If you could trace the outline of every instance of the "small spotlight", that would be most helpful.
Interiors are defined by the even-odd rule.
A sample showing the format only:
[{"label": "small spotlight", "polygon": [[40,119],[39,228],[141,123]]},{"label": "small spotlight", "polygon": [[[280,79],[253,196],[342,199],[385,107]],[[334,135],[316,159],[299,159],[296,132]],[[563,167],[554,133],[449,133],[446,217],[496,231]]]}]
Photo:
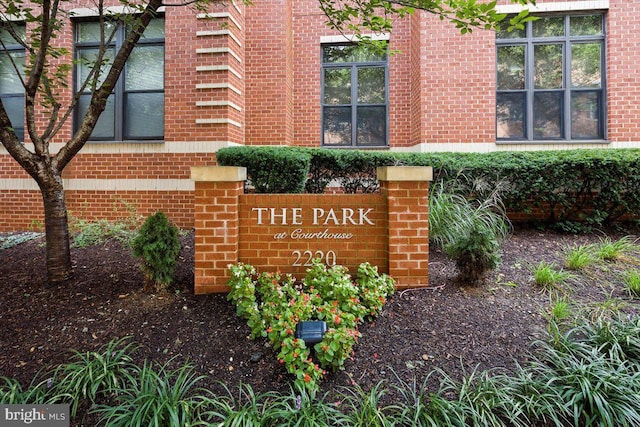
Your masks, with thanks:
[{"label": "small spotlight", "polygon": [[323,337],[326,332],[327,328],[325,321],[302,321],[296,324],[295,337],[303,340],[308,347],[316,344],[322,341]]}]

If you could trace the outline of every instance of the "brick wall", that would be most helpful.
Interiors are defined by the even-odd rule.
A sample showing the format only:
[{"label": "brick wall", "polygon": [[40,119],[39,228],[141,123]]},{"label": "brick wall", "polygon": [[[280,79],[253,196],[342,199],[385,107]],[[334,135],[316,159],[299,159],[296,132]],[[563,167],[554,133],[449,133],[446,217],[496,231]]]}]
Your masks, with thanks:
[{"label": "brick wall", "polygon": [[311,257],[321,257],[326,263],[346,265],[353,273],[360,263],[368,261],[393,277],[399,288],[428,286],[428,183],[432,178],[431,168],[413,167],[387,167],[378,169],[378,178],[382,182],[380,194],[355,195],[347,194],[302,195],[292,194],[249,195],[241,194],[247,171],[243,168],[225,167],[201,167],[192,169],[192,178],[195,182],[195,293],[224,292],[228,290],[228,263],[247,262],[261,271],[280,271],[303,277]]},{"label": "brick wall", "polygon": [[[76,217],[88,220],[105,219],[111,220],[124,219],[133,214],[147,216],[159,210],[166,212],[171,220],[181,228],[193,227],[193,184],[189,179],[190,167],[216,164],[215,153],[174,153],[98,154],[77,155],[64,172],[68,211]],[[16,182],[19,189],[0,191],[0,231],[23,230],[42,222],[44,216],[42,199],[35,183],[13,160],[0,164],[0,175],[4,176],[5,183],[9,181]]]},{"label": "brick wall", "polygon": [[411,136],[410,140],[412,145],[420,143],[422,140],[423,124],[422,119],[425,107],[422,101],[423,94],[427,93],[424,88],[424,83],[421,72],[420,61],[414,60],[421,57],[422,37],[422,28],[425,24],[421,18],[421,14],[414,14],[411,18],[411,57],[415,59],[410,62],[411,92],[410,104],[411,106]]},{"label": "brick wall", "polygon": [[242,2],[213,2],[208,13],[195,13],[193,9],[186,7],[169,7],[166,16],[166,69],[165,115],[169,122],[165,124],[165,141],[227,141],[237,143],[244,143],[244,116],[245,34],[244,7]]},{"label": "brick wall", "polygon": [[475,29],[472,35],[461,35],[459,30],[452,25],[446,25],[435,16],[421,12],[420,47],[420,57],[411,59],[420,63],[422,89],[421,93],[422,111],[420,115],[421,129],[420,141],[428,144],[441,143],[466,143],[495,142],[495,57],[494,32]]},{"label": "brick wall", "polygon": [[428,222],[428,197],[429,181],[398,181],[391,177],[381,180],[381,192],[388,200],[388,247],[389,257],[388,262],[389,270],[397,281],[404,287],[425,284],[423,277],[428,276],[429,243]]},{"label": "brick wall", "polygon": [[3,190],[0,194],[0,231],[13,231],[33,229],[40,230],[44,220],[43,205],[41,193],[37,190]]},{"label": "brick wall", "polygon": [[257,1],[248,9],[246,24],[246,109],[246,142],[251,145],[294,145],[293,136],[294,115],[293,110],[293,74],[292,70],[294,61],[292,41],[293,37],[292,24],[292,2],[287,0]]},{"label": "brick wall", "polygon": [[[194,212],[194,193],[190,191],[149,191],[145,190],[131,191],[120,191],[72,190],[66,192],[67,206],[71,224],[76,219],[92,221],[102,219],[113,220],[125,220],[134,217],[141,219],[158,211],[169,212],[170,220],[180,227],[187,228],[193,226]],[[2,192],[0,208],[0,231],[33,230],[42,230],[44,218],[41,193],[37,190],[13,190]]]},{"label": "brick wall", "polygon": [[[103,200],[116,200],[126,191],[129,199],[140,200],[138,208],[142,215],[160,205],[179,226],[192,227],[191,208],[183,206],[181,201],[193,196],[193,183],[189,180],[190,166],[215,165],[215,152],[222,147],[237,144],[319,146],[321,138],[320,68],[321,37],[339,34],[327,27],[316,0],[259,0],[249,7],[240,2],[214,2],[207,13],[197,13],[190,8],[172,7],[165,11],[165,137],[164,141],[89,143],[64,171],[71,212],[85,212],[90,218],[114,218],[113,209],[103,210]],[[623,0],[585,1],[538,0],[537,7],[544,11],[604,7],[606,19],[607,144],[495,144],[495,52],[494,33],[478,29],[464,37],[451,24],[421,11],[396,23],[390,38],[391,48],[401,51],[389,58],[389,135],[391,148],[430,151],[477,151],[572,148],[581,147],[640,147],[640,77],[636,71],[640,58],[640,39],[635,37],[639,24],[627,17],[640,14],[640,4]],[[0,231],[23,229],[43,214],[35,184],[0,146]],[[71,20],[57,35],[63,46],[73,51]],[[71,136],[71,123],[67,123],[52,141],[54,151]],[[94,3],[87,0],[73,0],[67,8],[92,7]],[[71,76],[68,92],[60,91],[64,109],[71,99]],[[108,0],[106,6],[119,5],[118,0]],[[509,0],[500,0],[502,6],[513,5]],[[44,114],[38,120],[38,126],[44,126]],[[69,63],[68,56],[58,60]]]},{"label": "brick wall", "polygon": [[[122,199],[138,214],[145,216],[161,209],[180,227],[193,227],[193,184],[189,179],[190,167],[216,164],[215,153],[220,147],[244,143],[244,66],[245,38],[244,5],[240,2],[214,2],[207,13],[197,13],[190,7],[170,7],[165,12],[165,137],[163,141],[125,142],[89,142],[63,171],[68,208],[73,215],[86,219],[118,219],[130,214],[116,207]],[[41,222],[43,217],[42,201],[35,183],[0,145],[0,231],[22,230]],[[73,25],[69,20],[60,31],[56,40],[73,53]],[[51,149],[54,153],[71,137],[72,125],[70,119],[52,141]],[[69,106],[73,85],[69,73],[69,91],[59,90],[63,110]],[[95,7],[93,2],[77,0],[66,6],[72,10]],[[38,128],[44,130],[46,115],[43,111],[37,121]],[[105,1],[105,7],[121,5],[117,0]],[[71,63],[70,57],[59,58],[58,62]]]},{"label": "brick wall", "polygon": [[606,42],[607,67],[606,72],[607,83],[608,133],[610,141],[638,141],[640,137],[639,103],[640,97],[640,77],[637,66],[640,62],[640,40],[637,36],[640,26],[638,21],[628,18],[640,15],[640,3],[621,0],[610,0],[610,8],[607,15],[606,24],[607,37]]}]

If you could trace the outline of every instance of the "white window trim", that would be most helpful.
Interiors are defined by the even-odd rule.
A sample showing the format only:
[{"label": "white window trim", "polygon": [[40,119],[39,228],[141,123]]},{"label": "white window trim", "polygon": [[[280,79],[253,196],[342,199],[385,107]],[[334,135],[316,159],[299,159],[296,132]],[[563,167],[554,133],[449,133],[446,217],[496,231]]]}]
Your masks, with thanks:
[{"label": "white window trim", "polygon": [[585,10],[609,10],[609,0],[583,0],[581,1],[571,1],[561,2],[545,3],[539,2],[535,5],[500,5],[496,6],[496,11],[500,13],[511,14],[519,13],[523,10],[527,9],[532,13],[565,12]]},{"label": "white window trim", "polygon": [[363,37],[367,37],[371,40],[378,41],[390,41],[390,33],[380,33],[378,34],[357,35],[353,34],[349,35],[344,34],[340,35],[322,36],[320,38],[320,44],[331,44],[357,42]]},{"label": "white window trim", "polygon": [[[135,14],[139,14],[143,10],[139,9],[126,6],[109,6],[104,9],[103,15],[106,16],[112,15]],[[69,13],[72,18],[96,17],[100,16],[99,10],[95,8],[73,8]],[[161,13],[165,11],[165,5],[158,8],[157,12]]]}]

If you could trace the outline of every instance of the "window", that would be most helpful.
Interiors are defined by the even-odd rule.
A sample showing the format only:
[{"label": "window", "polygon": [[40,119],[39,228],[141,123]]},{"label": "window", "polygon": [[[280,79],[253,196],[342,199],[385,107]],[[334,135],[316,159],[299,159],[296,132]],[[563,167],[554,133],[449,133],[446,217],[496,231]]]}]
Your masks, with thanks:
[{"label": "window", "polygon": [[524,30],[511,32],[497,32],[497,85],[496,108],[497,136],[498,140],[601,140],[605,138],[604,32],[602,15],[571,15],[567,16],[549,16],[527,23]]},{"label": "window", "polygon": [[322,145],[333,147],[346,147],[387,146],[387,121],[388,99],[387,95],[388,63],[387,55],[365,45],[347,44],[322,46]]},{"label": "window", "polygon": [[[18,139],[24,141],[24,112],[25,108],[24,87],[17,70],[22,73],[24,72],[25,58],[25,51],[23,46],[18,43],[8,30],[3,28],[0,32],[0,97]],[[12,27],[16,36],[24,40],[25,36],[25,29],[24,25],[17,25]]]},{"label": "window", "polygon": [[[131,54],[106,106],[105,110],[100,117],[90,139],[114,141],[131,140],[156,140],[164,138],[164,19],[153,19]],[[75,42],[77,64],[75,74],[75,87],[81,94],[76,110],[75,124],[77,128],[88,108],[91,97],[90,85],[83,86],[97,58],[100,44],[100,24],[96,22],[78,22],[76,27]],[[107,65],[111,62],[126,36],[127,26],[119,22],[106,23],[105,39],[115,27],[115,36],[105,52],[105,73],[102,78],[106,77]]]}]

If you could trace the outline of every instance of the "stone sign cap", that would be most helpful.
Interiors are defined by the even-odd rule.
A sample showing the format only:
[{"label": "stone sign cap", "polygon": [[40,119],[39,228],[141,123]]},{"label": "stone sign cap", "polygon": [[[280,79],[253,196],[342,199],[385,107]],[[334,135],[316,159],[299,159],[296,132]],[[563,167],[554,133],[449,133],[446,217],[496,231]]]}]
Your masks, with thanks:
[{"label": "stone sign cap", "polygon": [[224,166],[202,166],[200,167],[191,167],[191,180],[196,181],[219,182],[232,182],[245,181],[247,177],[246,167]]},{"label": "stone sign cap", "polygon": [[433,177],[432,166],[386,166],[377,168],[377,178],[381,181],[432,181]]}]

